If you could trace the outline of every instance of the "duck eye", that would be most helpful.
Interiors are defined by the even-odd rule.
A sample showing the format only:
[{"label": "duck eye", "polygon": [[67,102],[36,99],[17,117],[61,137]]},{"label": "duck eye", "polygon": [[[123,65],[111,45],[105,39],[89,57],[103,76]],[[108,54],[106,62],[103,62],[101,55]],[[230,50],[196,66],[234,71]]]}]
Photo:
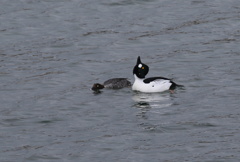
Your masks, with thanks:
[{"label": "duck eye", "polygon": [[144,67],[141,68],[144,69]]}]

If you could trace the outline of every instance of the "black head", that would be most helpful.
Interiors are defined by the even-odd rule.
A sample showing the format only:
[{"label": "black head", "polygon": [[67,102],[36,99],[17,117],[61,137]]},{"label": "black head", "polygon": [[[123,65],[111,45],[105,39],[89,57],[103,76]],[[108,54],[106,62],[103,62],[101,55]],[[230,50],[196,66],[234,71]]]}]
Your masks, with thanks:
[{"label": "black head", "polygon": [[100,83],[95,83],[92,88],[93,91],[97,91],[104,88],[104,85],[98,84]]},{"label": "black head", "polygon": [[145,78],[145,77],[147,74],[149,70],[149,67],[145,64],[142,63],[140,57],[141,56],[138,56],[137,63],[133,69],[133,74],[136,74],[138,78]]}]

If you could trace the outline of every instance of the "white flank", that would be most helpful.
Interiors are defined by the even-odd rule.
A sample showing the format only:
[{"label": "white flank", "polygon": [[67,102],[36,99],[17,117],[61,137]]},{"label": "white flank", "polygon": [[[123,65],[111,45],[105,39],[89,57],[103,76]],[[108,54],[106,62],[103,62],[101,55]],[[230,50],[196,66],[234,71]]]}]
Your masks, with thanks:
[{"label": "white flank", "polygon": [[141,79],[139,78],[134,74],[135,81],[134,82],[132,88],[132,90],[143,92],[149,93],[158,92],[163,92],[167,90],[169,90],[169,89],[172,84],[170,81],[171,80],[159,79],[155,80],[149,83],[144,83],[143,80],[145,79]]}]

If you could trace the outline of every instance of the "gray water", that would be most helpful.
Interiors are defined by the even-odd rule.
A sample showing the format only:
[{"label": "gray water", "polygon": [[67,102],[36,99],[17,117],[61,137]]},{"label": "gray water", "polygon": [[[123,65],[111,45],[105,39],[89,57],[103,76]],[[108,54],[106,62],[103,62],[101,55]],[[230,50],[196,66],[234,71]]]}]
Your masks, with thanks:
[{"label": "gray water", "polygon": [[[121,161],[142,162],[149,161],[153,162],[170,161],[198,161],[219,162],[240,161],[240,113],[239,109],[240,79],[240,0],[234,0],[132,0],[87,0],[0,0],[0,7],[0,162],[25,161],[69,161],[104,162]],[[143,62],[150,66],[148,77],[161,76],[172,78],[176,83],[185,85],[185,89],[177,89],[173,95],[168,92],[163,93],[149,94],[133,92],[130,88],[118,90],[104,90],[99,94],[94,94],[90,89],[93,83],[100,82],[116,77],[127,77],[133,82],[132,70],[136,62],[137,56],[141,56]]]}]

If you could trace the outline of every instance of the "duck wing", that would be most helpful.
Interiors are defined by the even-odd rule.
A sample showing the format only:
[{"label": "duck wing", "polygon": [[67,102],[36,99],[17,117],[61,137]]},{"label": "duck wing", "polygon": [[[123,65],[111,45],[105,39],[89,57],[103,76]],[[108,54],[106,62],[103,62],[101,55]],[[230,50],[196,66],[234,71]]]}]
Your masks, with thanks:
[{"label": "duck wing", "polygon": [[147,84],[153,81],[162,80],[170,80],[172,83],[171,79],[170,79],[163,77],[149,77],[151,78],[144,79],[143,82]]},{"label": "duck wing", "polygon": [[171,85],[169,89],[172,90],[174,90],[177,86],[182,87],[184,86],[180,85],[179,85],[174,82],[170,79],[163,77],[152,77],[150,78],[144,79],[143,82],[147,84],[151,82],[156,82],[160,81],[167,80],[171,83]]},{"label": "duck wing", "polygon": [[155,82],[167,80],[171,83],[171,86],[169,88],[170,90],[174,90],[177,86],[181,86],[177,84],[170,79],[163,77],[152,77],[150,78],[144,79],[143,82],[147,84],[151,82]]}]

